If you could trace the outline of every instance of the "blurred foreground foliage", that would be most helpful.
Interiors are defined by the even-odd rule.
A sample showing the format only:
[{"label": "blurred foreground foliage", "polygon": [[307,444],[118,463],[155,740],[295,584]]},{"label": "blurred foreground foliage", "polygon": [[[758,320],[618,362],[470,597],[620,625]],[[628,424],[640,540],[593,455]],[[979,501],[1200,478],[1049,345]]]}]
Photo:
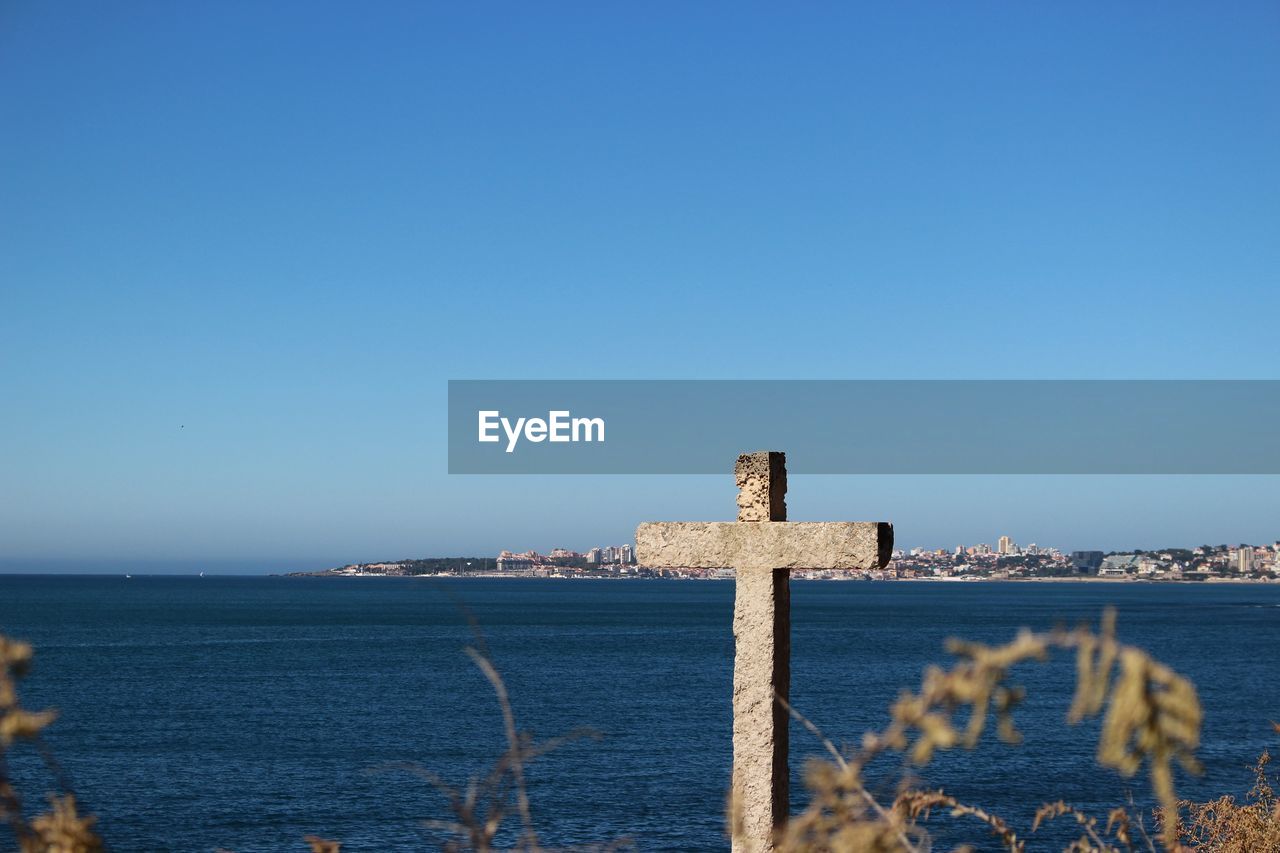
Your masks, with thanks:
[{"label": "blurred foreground foliage", "polygon": [[[16,683],[29,669],[33,655],[31,645],[0,636],[0,820],[9,825],[21,853],[94,853],[102,849],[102,842],[92,829],[96,819],[78,814],[75,796],[68,791],[48,796],[49,811],[25,820],[22,800],[9,778],[7,757],[14,744],[23,740],[40,747],[40,732],[53,722],[57,715],[53,711],[29,712],[20,707]],[[46,762],[56,771],[43,749]]]},{"label": "blurred foreground foliage", "polygon": [[[1108,610],[1097,632],[1089,627],[1040,633],[1023,630],[1006,645],[992,646],[958,640],[949,640],[948,651],[958,659],[952,668],[928,667],[917,692],[905,691],[891,707],[887,727],[864,735],[860,748],[845,755],[793,708],[790,712],[825,744],[831,759],[812,761],[805,776],[811,797],[809,806],[779,831],[775,846],[781,851],[920,851],[932,849],[925,823],[935,812],[980,822],[1005,850],[1024,851],[1027,841],[1008,821],[978,806],[963,803],[942,790],[919,789],[910,782],[906,767],[926,765],[938,751],[976,747],[993,720],[998,738],[1010,744],[1021,743],[1013,712],[1026,696],[1022,688],[1010,683],[1010,670],[1020,663],[1047,661],[1054,650],[1075,653],[1077,686],[1066,718],[1070,725],[1102,714],[1097,763],[1132,778],[1144,765],[1158,806],[1154,840],[1146,830],[1141,816],[1120,805],[1099,820],[1062,801],[1044,804],[1037,812],[1030,833],[1048,821],[1072,819],[1081,832],[1068,851],[1127,851],[1135,848],[1181,850],[1190,838],[1179,819],[1181,805],[1173,784],[1175,762],[1194,774],[1201,770],[1194,753],[1199,744],[1202,711],[1193,683],[1138,649],[1120,644],[1115,638],[1115,614]],[[881,803],[867,788],[863,774],[871,763],[894,754],[905,760],[894,801]]]},{"label": "blurred foreground foliage", "polygon": [[[946,792],[915,786],[910,768],[924,766],[940,751],[977,747],[989,727],[1007,744],[1022,741],[1013,716],[1026,694],[1009,681],[1016,664],[1047,661],[1055,650],[1075,654],[1076,690],[1066,717],[1070,724],[1102,715],[1097,764],[1131,778],[1144,769],[1157,804],[1150,831],[1132,801],[1095,817],[1062,800],[1040,806],[1028,834],[1051,821],[1072,821],[1079,834],[1065,849],[1069,853],[1118,853],[1135,850],[1240,853],[1280,850],[1280,803],[1268,774],[1269,754],[1264,752],[1253,768],[1254,786],[1241,802],[1228,795],[1202,804],[1178,799],[1174,786],[1174,765],[1196,774],[1202,711],[1193,683],[1141,651],[1116,641],[1114,612],[1106,612],[1097,631],[1089,627],[1040,633],[1023,630],[1009,643],[995,647],[953,639],[947,649],[957,660],[950,668],[928,667],[917,691],[904,691],[891,707],[885,728],[865,734],[858,749],[842,752],[812,723],[788,705],[789,712],[827,747],[828,759],[812,759],[805,773],[810,805],[777,831],[773,844],[778,853],[923,853],[934,848],[926,823],[935,815],[976,822],[986,841],[1016,853],[1026,850],[1028,840],[1006,820],[977,805],[966,804]],[[21,708],[16,685],[31,667],[32,647],[0,636],[0,822],[8,825],[21,853],[97,853],[104,845],[94,830],[95,818],[78,813],[76,798],[40,741],[40,734],[57,717],[53,711],[31,712]],[[526,785],[528,763],[587,731],[539,743],[520,730],[504,682],[481,642],[466,651],[494,689],[502,714],[506,746],[488,773],[456,788],[420,765],[396,765],[424,779],[446,798],[451,819],[424,821],[424,831],[437,834],[430,845],[449,851],[498,849],[500,837],[508,850],[542,850]],[[26,819],[23,802],[8,775],[6,756],[19,743],[34,745],[59,780],[59,792],[47,795],[48,809]],[[873,761],[899,756],[897,792],[892,801],[882,802],[869,791],[863,775]],[[310,834],[300,841],[314,853],[340,853],[341,843]],[[739,815],[731,797],[726,828],[732,834]],[[597,850],[631,846],[625,839]]]}]

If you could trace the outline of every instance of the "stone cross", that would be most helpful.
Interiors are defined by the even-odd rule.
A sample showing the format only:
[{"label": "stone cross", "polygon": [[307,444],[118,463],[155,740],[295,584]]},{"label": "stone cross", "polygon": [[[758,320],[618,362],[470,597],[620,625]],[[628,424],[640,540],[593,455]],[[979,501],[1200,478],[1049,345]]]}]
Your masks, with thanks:
[{"label": "stone cross", "polygon": [[636,531],[637,561],[646,566],[735,568],[736,578],[734,618],[735,653],[733,691],[733,761],[731,791],[733,810],[733,850],[750,853],[772,850],[774,830],[784,824],[788,813],[788,711],[774,696],[787,700],[790,680],[790,620],[789,569],[879,569],[888,564],[894,539],[890,523],[866,522],[787,523],[785,453],[765,451],[738,456],[735,472],[738,489],[738,522],[657,522],[640,524]]}]

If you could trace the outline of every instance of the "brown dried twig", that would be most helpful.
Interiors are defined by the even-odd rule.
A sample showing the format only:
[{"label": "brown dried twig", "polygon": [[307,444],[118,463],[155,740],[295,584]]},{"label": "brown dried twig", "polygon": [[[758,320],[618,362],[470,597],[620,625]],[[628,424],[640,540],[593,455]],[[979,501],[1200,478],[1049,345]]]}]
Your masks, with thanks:
[{"label": "brown dried twig", "polygon": [[[1173,785],[1173,762],[1192,772],[1200,772],[1194,753],[1199,744],[1202,711],[1193,683],[1136,648],[1120,644],[1115,637],[1115,613],[1107,610],[1096,633],[1087,627],[1038,633],[1023,629],[1009,644],[994,646],[958,640],[949,641],[946,648],[959,659],[950,669],[933,666],[926,669],[919,691],[904,691],[891,707],[889,724],[864,736],[860,749],[848,756],[840,755],[831,770],[810,769],[807,777],[814,796],[809,808],[797,818],[800,830],[781,836],[784,841],[804,844],[784,849],[879,849],[884,840],[909,835],[914,823],[934,806],[946,805],[954,816],[970,816],[986,822],[1010,850],[1023,844],[1002,819],[979,808],[959,803],[943,792],[906,790],[899,797],[894,810],[901,808],[904,820],[886,822],[881,811],[865,803],[857,809],[841,797],[844,791],[860,796],[862,769],[884,753],[899,753],[918,766],[928,763],[938,750],[976,747],[993,717],[999,738],[1013,744],[1021,741],[1012,713],[1025,697],[1021,687],[1008,683],[1011,670],[1020,663],[1046,661],[1055,649],[1076,652],[1076,689],[1067,717],[1070,724],[1105,713],[1097,753],[1099,763],[1130,777],[1146,764],[1162,818],[1158,823],[1163,846],[1178,849],[1178,804]],[[1097,829],[1097,822],[1061,802],[1042,807],[1035,824],[1072,813],[1085,831],[1076,848],[1110,850]],[[1116,842],[1131,847],[1129,814],[1121,808],[1110,813],[1106,832]],[[848,821],[879,824],[856,836],[871,847],[828,846],[838,837],[852,837],[833,813]],[[835,751],[829,740],[821,739],[829,752]],[[912,849],[907,843],[893,849]]]},{"label": "brown dried twig", "polygon": [[[28,673],[34,652],[29,644],[0,636],[0,816],[9,827],[22,853],[96,853],[102,849],[102,841],[92,829],[97,818],[78,814],[76,800],[61,772],[39,740],[41,732],[56,719],[56,711],[30,712],[20,706],[17,682]],[[21,797],[8,776],[7,752],[18,742],[34,743],[63,790],[62,795],[49,795],[50,810],[25,821]]]}]

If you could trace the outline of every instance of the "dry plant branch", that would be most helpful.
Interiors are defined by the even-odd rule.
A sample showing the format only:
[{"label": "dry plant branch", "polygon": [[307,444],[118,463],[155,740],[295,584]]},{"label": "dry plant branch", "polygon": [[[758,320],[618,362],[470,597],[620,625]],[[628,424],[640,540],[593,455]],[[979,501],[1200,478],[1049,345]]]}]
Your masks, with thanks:
[{"label": "dry plant branch", "polygon": [[[20,706],[17,684],[29,671],[34,652],[31,645],[0,636],[0,815],[11,831],[21,853],[96,853],[102,849],[101,841],[92,828],[97,818],[82,816],[78,813],[76,800],[60,770],[39,739],[40,733],[57,718],[54,711],[30,712]],[[7,757],[10,750],[19,742],[33,744],[62,789],[62,794],[49,796],[50,810],[28,820],[24,818],[23,803],[9,776]]]},{"label": "dry plant branch", "polygon": [[1264,751],[1252,768],[1254,784],[1242,803],[1229,795],[1204,803],[1184,801],[1178,805],[1187,812],[1188,820],[1179,826],[1181,832],[1180,841],[1193,848],[1211,853],[1248,853],[1280,850],[1280,804],[1268,769],[1271,759],[1269,752]]},{"label": "dry plant branch", "polygon": [[[422,827],[446,835],[441,847],[447,851],[463,850],[488,851],[495,849],[496,840],[514,800],[514,809],[520,820],[520,832],[514,849],[528,851],[544,850],[537,835],[527,785],[526,769],[530,762],[574,740],[599,737],[598,733],[587,729],[577,729],[565,735],[537,742],[528,734],[520,731],[505,682],[483,648],[483,641],[480,637],[477,644],[464,650],[493,688],[502,716],[506,747],[484,776],[471,779],[462,790],[450,784],[436,773],[418,764],[404,763],[385,765],[378,769],[394,769],[411,773],[426,781],[448,801],[452,820],[423,820]],[[613,850],[626,843],[621,839],[601,849]]]},{"label": "dry plant branch", "polygon": [[[904,691],[890,708],[890,721],[882,730],[865,734],[860,749],[823,768],[811,766],[806,776],[813,798],[808,810],[794,818],[777,839],[782,850],[847,850],[914,849],[904,840],[936,806],[945,806],[953,817],[972,817],[985,823],[1009,850],[1021,850],[1023,843],[1003,819],[977,807],[965,805],[941,791],[903,790],[889,813],[871,797],[861,779],[864,768],[885,753],[898,753],[917,765],[926,765],[939,750],[976,747],[993,717],[999,738],[1013,744],[1022,741],[1012,714],[1024,698],[1023,688],[1009,683],[1010,670],[1021,663],[1046,661],[1056,649],[1076,652],[1076,687],[1067,718],[1072,723],[1104,714],[1097,752],[1098,763],[1128,777],[1147,765],[1153,792],[1160,805],[1160,838],[1166,849],[1178,850],[1178,804],[1173,783],[1174,761],[1190,772],[1200,772],[1194,753],[1199,744],[1202,711],[1193,683],[1139,649],[1121,644],[1115,639],[1115,613],[1108,608],[1096,633],[1087,627],[1038,633],[1022,629],[1009,644],[994,646],[952,639],[946,649],[960,660],[949,669],[927,667],[918,692]],[[1062,802],[1042,807],[1032,831],[1047,820],[1072,814],[1084,832],[1074,845],[1077,850],[1110,850],[1131,847],[1131,822],[1124,808],[1110,812],[1105,830],[1099,833],[1097,821]],[[833,753],[834,747],[814,726],[787,706]],[[844,798],[846,792],[871,801],[856,806]],[[845,823],[872,824],[854,830]],[[883,846],[897,838],[897,846]]]}]

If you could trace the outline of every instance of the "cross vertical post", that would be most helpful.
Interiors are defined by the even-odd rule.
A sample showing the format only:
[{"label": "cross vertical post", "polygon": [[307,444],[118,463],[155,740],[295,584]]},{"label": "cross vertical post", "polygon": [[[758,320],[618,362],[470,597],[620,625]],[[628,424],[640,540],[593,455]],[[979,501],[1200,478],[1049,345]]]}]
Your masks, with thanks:
[{"label": "cross vertical post", "polygon": [[[738,567],[736,572],[733,630],[735,641],[733,693],[733,756],[731,790],[731,815],[734,851],[770,849],[773,831],[786,820],[789,798],[789,714],[775,696],[788,699],[790,681],[790,610],[789,569]],[[740,455],[735,466],[739,522],[786,522],[786,474],[784,453],[766,451]]]}]

